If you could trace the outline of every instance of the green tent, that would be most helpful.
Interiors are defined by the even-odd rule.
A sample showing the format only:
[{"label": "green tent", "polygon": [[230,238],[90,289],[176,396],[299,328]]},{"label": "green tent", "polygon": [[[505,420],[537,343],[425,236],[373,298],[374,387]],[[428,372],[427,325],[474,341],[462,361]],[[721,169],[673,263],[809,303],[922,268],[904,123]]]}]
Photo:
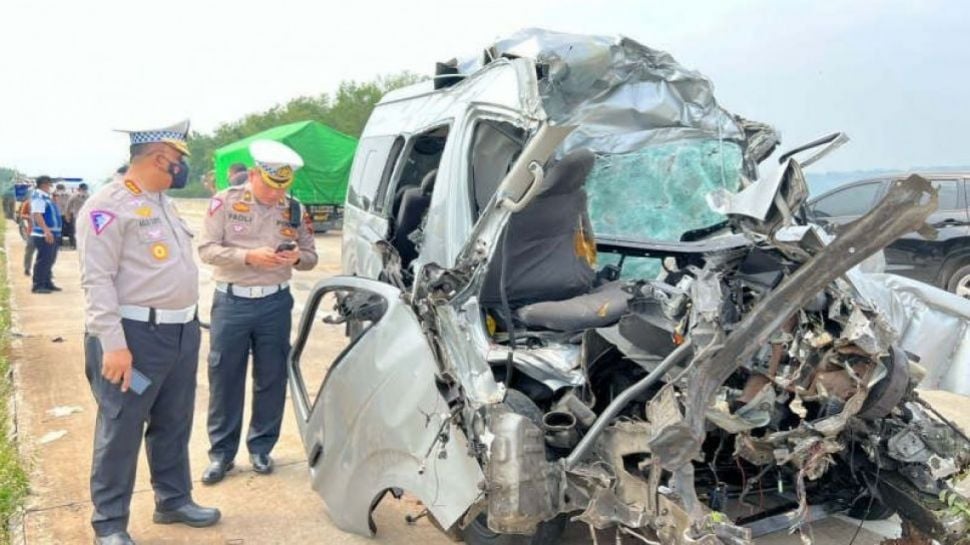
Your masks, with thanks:
[{"label": "green tent", "polygon": [[221,190],[228,186],[228,168],[235,163],[243,163],[251,167],[253,163],[248,147],[252,141],[264,139],[278,141],[290,147],[302,157],[304,165],[296,174],[291,194],[302,202],[308,204],[327,204],[344,205],[350,171],[358,140],[315,121],[304,121],[272,128],[227,145],[215,151],[214,156],[217,188]]}]

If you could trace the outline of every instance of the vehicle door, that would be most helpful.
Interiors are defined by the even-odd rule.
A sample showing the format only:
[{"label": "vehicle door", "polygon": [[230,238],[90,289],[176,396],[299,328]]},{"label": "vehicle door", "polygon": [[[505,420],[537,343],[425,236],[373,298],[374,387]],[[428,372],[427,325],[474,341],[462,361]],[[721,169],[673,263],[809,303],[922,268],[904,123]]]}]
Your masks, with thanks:
[{"label": "vehicle door", "polygon": [[438,366],[433,350],[412,308],[405,301],[397,288],[377,280],[344,276],[326,279],[315,286],[304,309],[297,338],[288,360],[290,393],[301,437],[306,450],[313,489],[323,498],[336,525],[344,530],[370,536],[375,532],[370,513],[387,490],[404,490],[418,497],[443,527],[448,528],[479,498],[482,472],[438,387]]},{"label": "vehicle door", "polygon": [[387,237],[388,221],[380,206],[379,190],[387,184],[404,144],[404,137],[400,135],[366,137],[360,140],[351,171],[345,208],[342,241],[342,270],[346,274],[377,278],[381,270],[381,260],[374,250],[374,243]]},{"label": "vehicle door", "polygon": [[871,209],[885,192],[885,180],[871,180],[851,184],[824,194],[810,205],[810,212],[814,222],[838,232],[839,227],[859,218]]},{"label": "vehicle door", "polygon": [[945,289],[945,278],[941,278],[941,271],[949,253],[954,240],[970,236],[970,216],[968,216],[967,201],[964,180],[958,176],[933,176],[928,179],[938,192],[939,202],[937,210],[927,219],[927,223],[937,230],[935,238],[928,238],[916,232],[909,233],[892,244],[885,250],[887,262],[887,271],[902,275],[932,284]]}]

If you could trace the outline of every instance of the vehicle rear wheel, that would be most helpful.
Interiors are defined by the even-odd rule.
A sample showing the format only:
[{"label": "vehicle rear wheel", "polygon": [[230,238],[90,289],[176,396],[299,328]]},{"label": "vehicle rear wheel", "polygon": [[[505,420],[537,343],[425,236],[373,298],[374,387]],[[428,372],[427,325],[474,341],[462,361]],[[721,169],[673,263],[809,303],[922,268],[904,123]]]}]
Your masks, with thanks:
[{"label": "vehicle rear wheel", "polygon": [[462,536],[467,545],[550,545],[560,542],[560,535],[564,532],[568,516],[560,515],[553,519],[539,524],[536,533],[530,536],[510,534],[501,534],[491,531],[487,526],[486,515],[482,514],[478,517],[462,531]]},{"label": "vehicle rear wheel", "polygon": [[949,279],[947,287],[949,291],[964,298],[970,299],[970,264],[961,267],[954,272]]}]

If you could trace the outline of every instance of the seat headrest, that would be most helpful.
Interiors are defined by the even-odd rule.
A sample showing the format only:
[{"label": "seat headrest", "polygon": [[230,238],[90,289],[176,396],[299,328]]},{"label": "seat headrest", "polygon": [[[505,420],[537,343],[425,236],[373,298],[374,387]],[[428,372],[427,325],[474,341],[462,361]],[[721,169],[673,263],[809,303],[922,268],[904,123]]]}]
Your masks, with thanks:
[{"label": "seat headrest", "polygon": [[436,179],[437,169],[433,169],[424,175],[421,181],[420,186],[421,192],[425,195],[429,195],[433,192],[434,186]]},{"label": "seat headrest", "polygon": [[547,163],[544,183],[540,195],[558,195],[571,193],[582,189],[595,162],[595,156],[589,149],[580,149],[571,152],[559,159]]}]

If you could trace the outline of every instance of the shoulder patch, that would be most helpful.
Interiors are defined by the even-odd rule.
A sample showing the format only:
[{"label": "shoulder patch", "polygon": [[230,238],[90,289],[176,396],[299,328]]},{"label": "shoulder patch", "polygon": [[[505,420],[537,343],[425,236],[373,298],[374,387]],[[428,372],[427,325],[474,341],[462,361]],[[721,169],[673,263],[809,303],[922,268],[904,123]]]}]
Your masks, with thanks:
[{"label": "shoulder patch", "polygon": [[116,216],[111,212],[103,210],[94,210],[89,213],[90,219],[96,235],[99,235],[115,220]]},{"label": "shoulder patch", "polygon": [[209,216],[211,216],[222,207],[224,203],[222,199],[218,198],[211,198],[208,211]]}]

